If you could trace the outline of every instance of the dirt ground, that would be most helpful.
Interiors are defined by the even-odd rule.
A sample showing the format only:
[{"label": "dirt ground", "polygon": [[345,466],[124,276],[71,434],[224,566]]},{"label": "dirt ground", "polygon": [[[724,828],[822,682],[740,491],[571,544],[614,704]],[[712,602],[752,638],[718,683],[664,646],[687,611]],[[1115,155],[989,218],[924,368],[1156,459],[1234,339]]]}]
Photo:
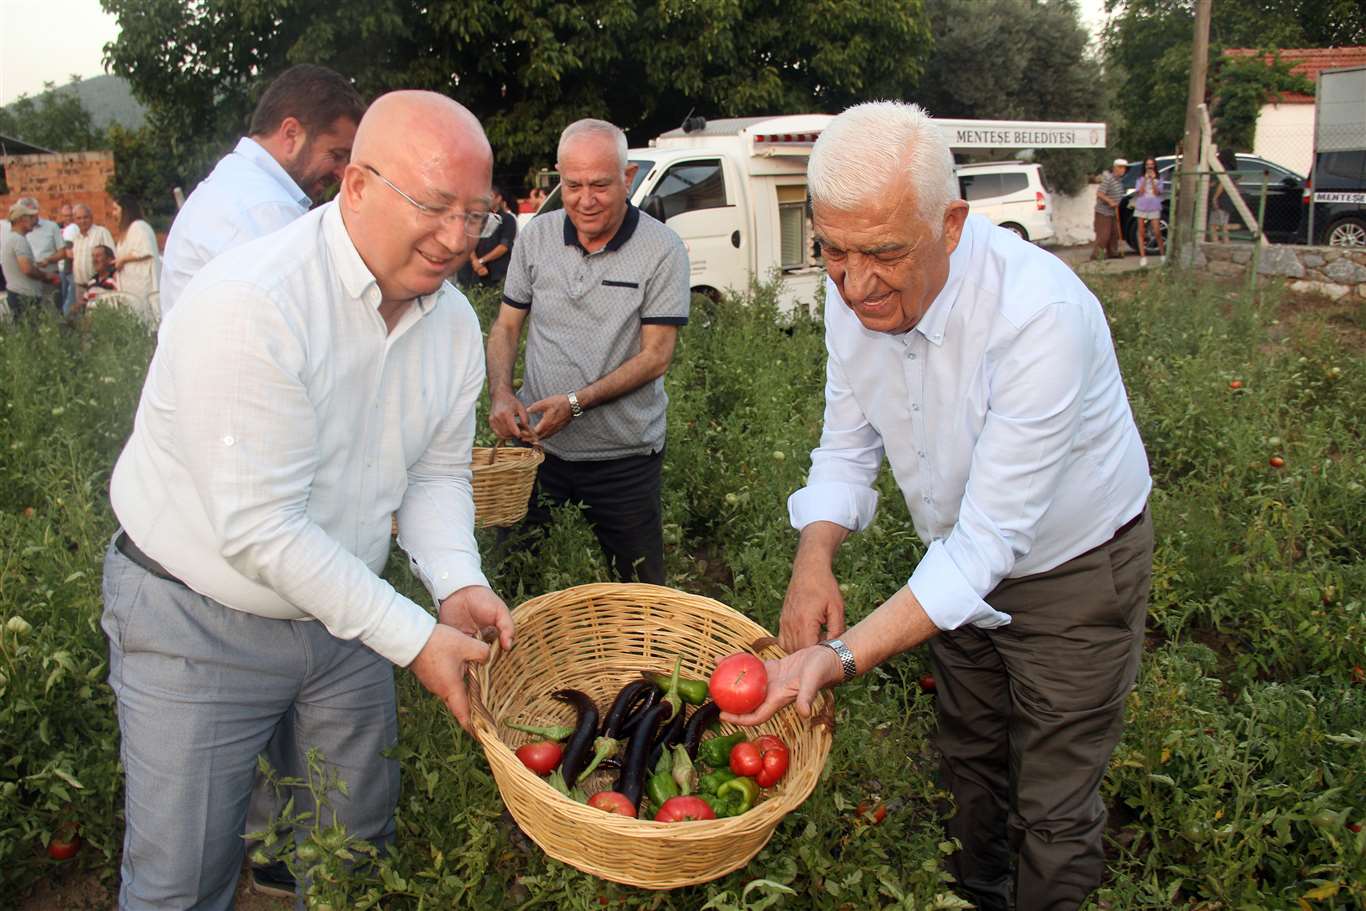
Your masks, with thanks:
[{"label": "dirt ground", "polygon": [[[106,888],[92,875],[58,877],[38,887],[36,891],[21,901],[15,911],[107,911],[117,906],[117,895]],[[237,911],[287,911],[294,906],[291,900],[255,894],[250,888],[246,864],[239,879],[235,902]]]}]

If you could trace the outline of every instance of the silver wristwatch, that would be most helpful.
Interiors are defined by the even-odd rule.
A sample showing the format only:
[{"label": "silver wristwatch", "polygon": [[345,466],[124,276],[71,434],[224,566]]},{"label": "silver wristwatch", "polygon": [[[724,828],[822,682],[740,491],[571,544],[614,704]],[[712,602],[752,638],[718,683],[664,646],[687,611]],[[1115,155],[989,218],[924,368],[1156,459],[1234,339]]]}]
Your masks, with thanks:
[{"label": "silver wristwatch", "polygon": [[572,417],[577,418],[582,416],[584,412],[577,397],[576,392],[570,392],[567,397],[570,405]]},{"label": "silver wristwatch", "polygon": [[857,667],[855,657],[851,650],[839,639],[821,641],[819,644],[827,647],[834,651],[840,661],[843,674],[842,682],[847,682],[857,675]]}]

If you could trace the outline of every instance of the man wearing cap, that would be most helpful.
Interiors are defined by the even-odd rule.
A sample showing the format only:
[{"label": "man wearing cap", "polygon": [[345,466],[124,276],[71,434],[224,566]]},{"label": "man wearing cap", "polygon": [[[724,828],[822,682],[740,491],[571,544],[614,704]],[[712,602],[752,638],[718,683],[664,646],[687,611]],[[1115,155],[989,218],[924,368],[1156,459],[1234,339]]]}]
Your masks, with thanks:
[{"label": "man wearing cap", "polygon": [[0,268],[3,272],[6,284],[6,300],[11,313],[16,320],[47,297],[53,297],[60,286],[60,277],[56,271],[46,272],[40,268],[28,236],[35,230],[39,221],[39,208],[31,198],[21,198],[10,207],[8,218],[11,228],[0,251]]},{"label": "man wearing cap", "polygon": [[1113,258],[1120,256],[1118,245],[1120,232],[1119,227],[1118,208],[1124,197],[1123,177],[1129,165],[1124,158],[1116,158],[1111,169],[1103,174],[1096,195],[1094,223],[1095,243],[1092,259],[1102,258],[1102,252],[1106,257]]}]

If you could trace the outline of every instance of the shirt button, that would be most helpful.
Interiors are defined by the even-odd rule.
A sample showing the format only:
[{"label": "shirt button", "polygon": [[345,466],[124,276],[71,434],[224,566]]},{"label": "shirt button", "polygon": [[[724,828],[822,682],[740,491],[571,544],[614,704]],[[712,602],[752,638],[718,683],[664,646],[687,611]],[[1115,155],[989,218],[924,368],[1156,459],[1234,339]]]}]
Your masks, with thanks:
[{"label": "shirt button", "polygon": [[913,403],[911,407],[912,407],[912,410],[917,412],[921,409],[918,403]]},{"label": "shirt button", "polygon": [[922,502],[926,504],[928,504],[931,502],[931,498],[927,496],[923,496],[922,498]]},{"label": "shirt button", "polygon": [[231,435],[223,436],[223,441],[224,445],[228,446],[232,446],[235,442],[235,438]]},{"label": "shirt button", "polygon": [[923,451],[919,451],[918,456],[922,459],[926,458],[926,452],[922,450]]},{"label": "shirt button", "polygon": [[917,355],[913,352],[908,351],[906,355],[908,359],[913,360],[917,359]]},{"label": "shirt button", "polygon": [[443,581],[449,577],[449,573],[447,572],[442,572],[440,577]]}]

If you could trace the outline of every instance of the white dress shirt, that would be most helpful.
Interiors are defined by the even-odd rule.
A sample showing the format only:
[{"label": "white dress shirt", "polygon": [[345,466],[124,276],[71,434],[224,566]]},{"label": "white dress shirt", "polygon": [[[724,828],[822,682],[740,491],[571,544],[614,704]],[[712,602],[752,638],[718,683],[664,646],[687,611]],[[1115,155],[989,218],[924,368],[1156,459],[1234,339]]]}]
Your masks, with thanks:
[{"label": "white dress shirt", "polygon": [[179,307],[163,322],[130,437],[110,483],[113,510],[135,544],[194,590],[234,609],[272,618],[321,620],[335,637],[359,640],[396,664],[407,665],[424,646],[435,624],[433,616],[380,579],[390,548],[390,515],[397,509],[403,549],[436,602],[466,585],[485,585],[474,537],[470,458],[484,369],[480,325],[466,298],[449,285],[413,303],[390,334],[380,313],[381,290],[355,250],[335,202],[314,211],[275,234],[239,247],[213,261],[187,286]]},{"label": "white dress shirt", "polygon": [[989,629],[1011,620],[982,600],[1004,579],[1046,571],[1105,542],[1144,508],[1151,485],[1146,456],[1126,398],[1106,318],[1097,299],[1062,261],[974,214],[968,218],[944,288],[912,331],[898,335],[867,331],[829,282],[825,311],[828,358],[824,426],[806,486],[789,498],[789,515],[796,529],[822,519],[856,531],[870,524],[878,504],[874,484],[885,452],[919,535],[929,546],[907,583],[936,626],[947,631],[968,623]]},{"label": "white dress shirt", "polygon": [[311,201],[268,151],[249,137],[242,137],[233,152],[221,159],[207,178],[195,188],[175,218],[166,241],[160,284],[160,306],[163,319],[177,303],[190,279],[212,259],[233,248],[282,228],[310,210]]}]

